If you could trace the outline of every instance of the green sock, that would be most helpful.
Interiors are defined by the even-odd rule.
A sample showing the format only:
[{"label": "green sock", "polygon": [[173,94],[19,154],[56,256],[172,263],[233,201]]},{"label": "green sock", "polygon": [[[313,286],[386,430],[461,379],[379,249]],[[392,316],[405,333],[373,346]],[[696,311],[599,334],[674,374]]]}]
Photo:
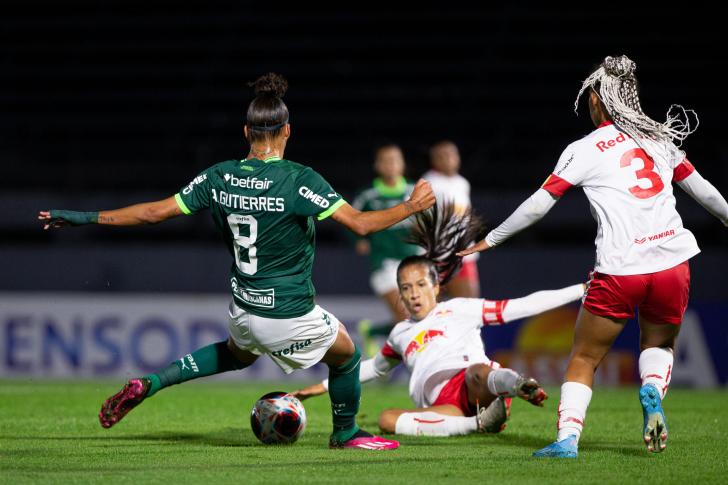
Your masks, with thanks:
[{"label": "green sock", "polygon": [[333,429],[332,439],[339,442],[348,441],[359,429],[355,419],[359,409],[361,390],[359,375],[361,356],[359,349],[355,347],[355,352],[350,360],[344,364],[339,366],[329,365],[329,395],[331,400],[333,421]]},{"label": "green sock", "polygon": [[248,365],[239,361],[227,347],[227,341],[222,341],[199,349],[173,362],[166,367],[152,374],[143,376],[151,380],[152,384],[146,397],[150,397],[163,388],[201,377],[213,375],[233,370],[241,370]]}]

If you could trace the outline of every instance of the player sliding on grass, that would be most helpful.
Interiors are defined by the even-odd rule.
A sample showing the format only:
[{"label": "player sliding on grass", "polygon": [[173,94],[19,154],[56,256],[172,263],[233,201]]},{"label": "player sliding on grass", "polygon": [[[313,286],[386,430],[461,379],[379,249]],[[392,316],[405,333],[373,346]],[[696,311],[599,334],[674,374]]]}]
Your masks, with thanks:
[{"label": "player sliding on grass", "polygon": [[575,185],[582,186],[598,224],[596,265],[576,325],[573,347],[561,392],[556,442],[533,454],[540,457],[576,457],[586,411],[591,398],[594,373],[629,318],[633,317],[635,305],[639,307],[640,345],[639,371],[642,381],[639,397],[643,410],[644,423],[642,436],[650,452],[660,452],[666,447],[667,427],[661,403],[667,391],[673,366],[673,348],[688,301],[690,275],[688,259],[700,252],[694,236],[684,227],[676,209],[671,182],[675,182],[710,212],[728,226],[728,203],[712,185],[701,177],[674,142],[683,140],[694,131],[684,110],[685,121],[669,113],[666,123],[658,123],[643,113],[639,101],[634,62],[625,56],[608,58],[584,82],[576,101],[586,91],[589,96],[589,113],[597,130],[566,147],[548,181],[482,242],[461,254],[493,247],[543,217],[563,194]]},{"label": "player sliding on grass", "polygon": [[[398,267],[397,278],[400,297],[411,317],[397,324],[391,332],[385,345],[375,357],[361,363],[360,380],[366,382],[388,373],[402,362],[410,372],[409,393],[417,409],[387,409],[380,414],[379,425],[383,431],[408,435],[450,436],[466,434],[477,431],[496,433],[502,429],[509,414],[510,397],[517,396],[539,406],[548,396],[534,379],[525,377],[490,360],[485,353],[479,329],[485,325],[498,325],[540,313],[578,299],[583,295],[585,285],[579,284],[558,290],[537,292],[522,298],[496,301],[472,298],[456,298],[437,304],[441,287],[458,271],[462,259],[454,254],[485,234],[482,222],[471,214],[455,214],[452,205],[447,205],[441,210],[435,209],[418,215],[413,236],[426,251],[426,255],[406,257]],[[331,391],[331,382],[325,381],[293,393],[301,399]]]},{"label": "player sliding on grass", "polygon": [[197,378],[245,368],[266,353],[286,373],[310,367],[320,361],[328,364],[334,429],[329,446],[368,449],[390,449],[399,446],[396,442],[375,437],[359,429],[355,421],[360,399],[359,367],[360,353],[336,317],[315,304],[311,273],[314,256],[314,216],[321,221],[329,216],[361,236],[381,230],[433,205],[435,200],[428,183],[419,180],[408,200],[386,210],[363,212],[354,209],[317,173],[309,167],[282,159],[291,132],[288,110],[282,99],[288,84],[280,75],[268,74],[254,82],[256,98],[249,104],[244,132],[251,148],[246,159],[225,161],[205,170],[175,196],[161,201],[136,205],[116,210],[96,212],[80,212],[53,210],[40,213],[40,219],[46,221],[45,228],[94,223],[110,225],[135,225],[160,222],[173,217],[209,209],[234,259],[229,276],[233,299],[229,308],[229,339],[197,350],[153,374],[130,380],[122,390],[105,401],[99,415],[102,426],[109,429],[133,408],[165,387]]}]

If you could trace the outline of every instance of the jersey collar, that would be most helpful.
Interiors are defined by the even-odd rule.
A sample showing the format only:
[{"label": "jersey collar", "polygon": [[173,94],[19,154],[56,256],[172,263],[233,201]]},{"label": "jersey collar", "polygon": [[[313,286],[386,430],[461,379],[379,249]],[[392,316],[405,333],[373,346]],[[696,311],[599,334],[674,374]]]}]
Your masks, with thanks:
[{"label": "jersey collar", "polygon": [[613,125],[613,123],[614,122],[607,120],[598,125],[597,128],[601,128],[609,125]]},{"label": "jersey collar", "polygon": [[394,186],[389,186],[384,183],[383,179],[379,178],[374,179],[373,186],[381,196],[387,197],[391,197],[400,196],[404,194],[406,190],[407,184],[405,177],[400,176],[397,180]]},{"label": "jersey collar", "polygon": [[[283,160],[282,159],[282,158],[278,156],[274,156],[261,160],[262,161],[265,163],[266,163]],[[254,159],[244,159],[240,161],[242,162],[240,163],[244,163],[247,161],[252,160]]]}]

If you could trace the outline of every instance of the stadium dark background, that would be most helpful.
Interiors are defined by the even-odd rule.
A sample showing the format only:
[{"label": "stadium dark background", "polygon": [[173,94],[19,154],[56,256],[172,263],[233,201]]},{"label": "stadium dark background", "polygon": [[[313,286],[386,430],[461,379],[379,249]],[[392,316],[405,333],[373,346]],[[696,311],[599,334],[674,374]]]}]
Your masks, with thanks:
[{"label": "stadium dark background", "polygon": [[[285,100],[291,110],[292,136],[285,157],[311,165],[349,198],[372,178],[372,148],[384,141],[398,142],[404,149],[412,179],[427,169],[427,146],[446,137],[461,147],[464,174],[472,183],[474,206],[494,226],[544,181],[565,146],[593,129],[583,104],[577,118],[572,106],[582,80],[605,55],[627,54],[637,62],[644,110],[660,121],[672,102],[697,110],[702,126],[683,146],[696,166],[724,194],[728,194],[728,156],[722,124],[726,106],[720,74],[726,63],[725,27],[715,10],[614,3],[573,8],[541,3],[474,8],[442,4],[412,8],[332,10],[303,3],[291,8],[279,3],[32,1],[2,3],[0,19],[0,209],[0,290],[145,291],[225,291],[229,259],[208,216],[182,218],[159,226],[129,229],[90,227],[46,233],[35,218],[38,210],[52,208],[86,210],[106,208],[170,196],[208,165],[247,154],[242,135],[243,114],[253,94],[246,83],[271,70],[285,75],[291,85]],[[574,190],[540,223],[479,260],[486,295],[498,297],[582,280],[593,263],[594,225],[584,195]],[[693,261],[693,296],[707,300],[728,300],[726,282],[728,230],[676,188],[679,209],[687,227],[694,231],[704,252]],[[342,230],[332,222],[320,224],[315,280],[320,293],[368,293],[366,260],[355,256]]]}]

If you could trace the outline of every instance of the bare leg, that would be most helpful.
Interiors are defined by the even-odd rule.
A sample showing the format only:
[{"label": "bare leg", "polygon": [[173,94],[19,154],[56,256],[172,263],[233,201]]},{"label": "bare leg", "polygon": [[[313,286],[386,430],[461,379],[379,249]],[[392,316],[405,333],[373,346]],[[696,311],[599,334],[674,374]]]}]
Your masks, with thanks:
[{"label": "bare leg", "polygon": [[572,350],[565,376],[565,382],[577,382],[592,388],[594,374],[599,365],[611,347],[616,338],[622,330],[626,321],[625,319],[614,319],[598,316],[588,311],[582,306],[577,319]]},{"label": "bare leg", "polygon": [[337,366],[343,365],[353,357],[355,352],[355,346],[343,324],[339,324],[339,331],[336,339],[333,345],[328,350],[321,361],[330,366],[332,365]]},{"label": "bare leg", "polygon": [[241,349],[235,344],[233,339],[230,336],[227,341],[227,347],[230,351],[239,361],[247,366],[252,365],[256,361],[259,356],[250,352],[246,350]]}]

